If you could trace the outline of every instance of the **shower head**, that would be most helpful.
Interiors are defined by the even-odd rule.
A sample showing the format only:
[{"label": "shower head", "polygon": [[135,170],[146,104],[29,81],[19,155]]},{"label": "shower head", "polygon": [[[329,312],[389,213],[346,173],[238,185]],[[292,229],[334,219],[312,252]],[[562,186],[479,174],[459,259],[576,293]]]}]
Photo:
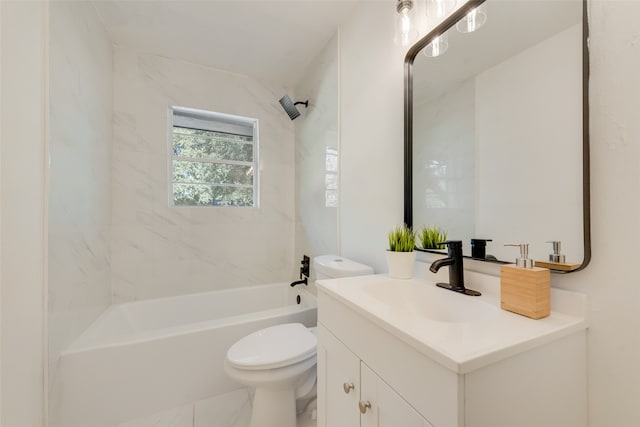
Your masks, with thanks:
[{"label": "shower head", "polygon": [[285,111],[289,116],[292,121],[300,115],[300,113],[296,105],[301,104],[308,108],[308,100],[303,102],[293,102],[288,95],[284,95],[279,101]]}]

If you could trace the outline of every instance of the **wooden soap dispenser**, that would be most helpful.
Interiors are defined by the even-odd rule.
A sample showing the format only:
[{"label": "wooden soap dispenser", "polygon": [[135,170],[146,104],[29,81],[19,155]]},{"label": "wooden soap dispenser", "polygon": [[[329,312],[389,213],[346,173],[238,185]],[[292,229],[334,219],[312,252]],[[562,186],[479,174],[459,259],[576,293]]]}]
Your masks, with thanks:
[{"label": "wooden soap dispenser", "polygon": [[501,308],[519,314],[535,319],[547,317],[550,313],[550,270],[546,268],[534,267],[534,261],[528,258],[528,244],[508,244],[504,246],[516,246],[520,248],[520,257],[516,259],[516,264],[502,265],[500,279],[501,287]]}]

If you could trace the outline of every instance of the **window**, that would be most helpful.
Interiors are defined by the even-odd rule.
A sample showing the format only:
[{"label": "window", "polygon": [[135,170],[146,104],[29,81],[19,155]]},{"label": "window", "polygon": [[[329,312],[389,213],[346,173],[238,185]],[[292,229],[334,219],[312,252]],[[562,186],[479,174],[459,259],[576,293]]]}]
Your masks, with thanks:
[{"label": "window", "polygon": [[259,198],[258,187],[258,147],[257,142],[258,120],[254,119],[175,106],[171,107],[170,158],[171,183],[170,194],[170,203],[176,206],[226,206],[257,207]]}]

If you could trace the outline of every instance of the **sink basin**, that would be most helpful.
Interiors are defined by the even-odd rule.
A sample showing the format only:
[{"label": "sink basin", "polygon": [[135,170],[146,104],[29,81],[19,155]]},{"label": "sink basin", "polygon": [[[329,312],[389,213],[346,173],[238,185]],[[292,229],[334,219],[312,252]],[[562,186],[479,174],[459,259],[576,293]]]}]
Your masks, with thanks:
[{"label": "sink basin", "polygon": [[390,311],[401,311],[433,321],[454,323],[473,322],[490,318],[496,316],[500,311],[497,307],[480,300],[476,297],[464,295],[436,287],[435,285],[395,280],[366,284],[363,289],[365,293],[380,303],[386,305]]},{"label": "sink basin", "polygon": [[416,349],[427,357],[459,374],[467,373],[533,348],[585,330],[587,326],[587,295],[551,288],[555,307],[550,316],[539,320],[534,320],[500,309],[500,278],[469,271],[469,286],[482,292],[482,296],[468,296],[437,287],[431,278],[393,279],[386,275],[374,275],[317,281],[318,289],[319,325],[332,326],[335,331],[344,326],[346,336],[364,333],[371,323],[381,328],[379,339],[390,345],[397,339]]}]

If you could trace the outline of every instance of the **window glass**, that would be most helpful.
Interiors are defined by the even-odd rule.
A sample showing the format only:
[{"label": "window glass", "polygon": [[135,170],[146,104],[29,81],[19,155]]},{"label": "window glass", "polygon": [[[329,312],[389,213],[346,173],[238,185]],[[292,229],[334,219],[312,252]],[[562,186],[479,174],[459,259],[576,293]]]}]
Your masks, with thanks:
[{"label": "window glass", "polygon": [[172,204],[178,206],[257,206],[257,190],[258,178],[255,172],[257,168],[257,120],[236,116],[179,107],[172,107],[172,128],[170,137],[171,199]]}]

